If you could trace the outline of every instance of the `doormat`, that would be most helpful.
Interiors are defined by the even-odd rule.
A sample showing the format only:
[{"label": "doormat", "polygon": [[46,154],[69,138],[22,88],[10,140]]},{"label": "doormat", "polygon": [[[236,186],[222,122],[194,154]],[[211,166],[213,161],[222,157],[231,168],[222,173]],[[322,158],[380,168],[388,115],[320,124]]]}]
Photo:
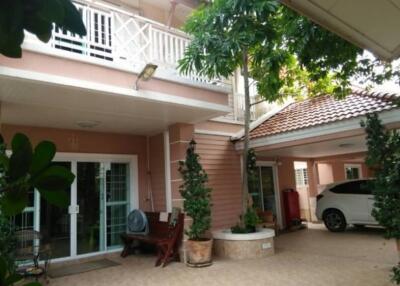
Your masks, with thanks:
[{"label": "doormat", "polygon": [[107,259],[98,259],[100,260],[95,260],[82,263],[74,264],[56,268],[54,269],[50,269],[48,275],[52,278],[57,278],[72,275],[78,274],[91,271],[100,269],[107,268],[120,265],[121,264]]}]

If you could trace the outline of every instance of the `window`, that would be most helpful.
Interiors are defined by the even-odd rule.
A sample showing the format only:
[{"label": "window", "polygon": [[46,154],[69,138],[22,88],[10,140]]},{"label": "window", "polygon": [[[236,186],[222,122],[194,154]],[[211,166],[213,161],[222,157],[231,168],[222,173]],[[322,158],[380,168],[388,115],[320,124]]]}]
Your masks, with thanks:
[{"label": "window", "polygon": [[345,177],[347,180],[358,179],[362,178],[361,167],[361,165],[359,164],[346,164],[344,165],[345,171]]},{"label": "window", "polygon": [[296,185],[299,186],[304,186],[308,185],[308,179],[307,168],[301,168],[299,169],[295,169],[295,173]]},{"label": "window", "polygon": [[368,185],[368,181],[366,180],[359,180],[361,181],[356,181],[344,183],[336,186],[331,189],[330,191],[337,194],[351,194],[366,195],[371,194],[371,191]]}]

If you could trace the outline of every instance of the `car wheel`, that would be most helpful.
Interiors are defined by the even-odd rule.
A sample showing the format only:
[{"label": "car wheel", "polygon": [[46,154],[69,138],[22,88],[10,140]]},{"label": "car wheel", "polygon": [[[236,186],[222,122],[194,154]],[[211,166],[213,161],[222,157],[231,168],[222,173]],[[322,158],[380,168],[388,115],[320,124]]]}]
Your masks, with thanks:
[{"label": "car wheel", "polygon": [[338,210],[335,209],[326,210],[323,216],[323,220],[326,227],[332,232],[343,232],[346,228],[347,225],[346,220],[342,212]]}]

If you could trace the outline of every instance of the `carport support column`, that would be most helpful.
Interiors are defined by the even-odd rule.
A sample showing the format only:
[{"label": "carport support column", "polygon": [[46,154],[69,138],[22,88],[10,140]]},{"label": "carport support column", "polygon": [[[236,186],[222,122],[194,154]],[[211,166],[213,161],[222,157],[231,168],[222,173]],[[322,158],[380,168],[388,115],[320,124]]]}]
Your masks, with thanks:
[{"label": "carport support column", "polygon": [[318,194],[318,174],[317,163],[313,160],[308,160],[307,163],[307,173],[308,177],[309,193],[310,214],[311,220],[312,222],[316,222],[317,220],[315,213],[316,209],[316,197]]},{"label": "carport support column", "polygon": [[[173,207],[180,207],[183,211],[183,200],[179,192],[179,188],[182,183],[182,179],[178,169],[179,169],[179,161],[185,160],[186,155],[186,151],[190,142],[193,138],[194,134],[194,126],[190,124],[180,123],[176,123],[178,124],[171,125],[166,132],[168,133],[164,135],[164,142],[168,136],[169,146],[163,145],[167,148],[169,147],[169,158],[164,158],[169,161],[169,172],[166,167],[166,180],[169,175],[170,178],[169,183],[167,179],[166,182],[167,196],[171,196],[166,198],[167,204],[167,208],[169,199],[171,209],[168,209],[169,212]],[[190,225],[191,219],[189,218],[185,218],[185,228]],[[184,246],[181,253],[184,252]],[[168,195],[168,189],[169,188],[170,192]],[[181,258],[183,257],[181,254]]]}]

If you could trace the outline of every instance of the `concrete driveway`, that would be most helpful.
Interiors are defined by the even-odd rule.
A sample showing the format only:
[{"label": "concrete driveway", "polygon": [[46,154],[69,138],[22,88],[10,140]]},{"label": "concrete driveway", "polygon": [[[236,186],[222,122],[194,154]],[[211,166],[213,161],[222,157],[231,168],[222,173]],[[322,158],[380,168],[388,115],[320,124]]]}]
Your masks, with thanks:
[{"label": "concrete driveway", "polygon": [[109,286],[140,285],[203,285],[207,286],[218,285],[244,285],[255,286],[259,285],[278,286],[311,286],[315,285],[338,286],[346,285],[353,286],[379,286],[392,285],[389,280],[390,269],[397,261],[394,242],[382,239],[382,230],[368,229],[359,231],[351,230],[344,233],[330,233],[319,225],[314,225],[309,229],[280,235],[276,240],[277,252],[275,256],[264,259],[235,261],[217,260],[211,267],[200,269],[194,269],[187,267],[181,263],[172,263],[163,269],[153,267],[155,257],[143,256],[130,256],[122,260],[115,254],[107,257],[122,264],[119,266],[51,280],[49,285],[75,285],[90,286],[105,285]]}]

